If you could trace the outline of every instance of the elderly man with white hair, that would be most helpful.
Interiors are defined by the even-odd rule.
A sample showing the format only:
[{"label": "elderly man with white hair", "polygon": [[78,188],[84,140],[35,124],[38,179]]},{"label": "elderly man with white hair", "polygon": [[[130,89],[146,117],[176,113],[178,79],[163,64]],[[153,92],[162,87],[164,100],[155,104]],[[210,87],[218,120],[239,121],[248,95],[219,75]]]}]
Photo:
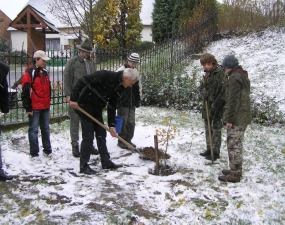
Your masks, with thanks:
[{"label": "elderly man with white hair", "polygon": [[[126,87],[130,87],[137,82],[139,78],[138,71],[130,68],[116,72],[106,70],[98,71],[90,75],[86,75],[79,79],[72,91],[70,99],[70,105],[75,111],[78,106],[102,123],[104,123],[102,113],[107,104],[108,124],[111,132],[110,132],[113,137],[117,136],[115,125],[115,118],[117,102]],[[82,138],[80,162],[80,173],[89,174],[96,174],[97,172],[89,167],[88,163],[90,158],[90,154],[93,146],[94,132],[96,137],[98,149],[100,154],[102,167],[103,169],[118,168],[122,166],[114,163],[110,160],[110,156],[107,149],[106,142],[106,130],[82,113],[78,112],[81,120],[82,132]]]}]

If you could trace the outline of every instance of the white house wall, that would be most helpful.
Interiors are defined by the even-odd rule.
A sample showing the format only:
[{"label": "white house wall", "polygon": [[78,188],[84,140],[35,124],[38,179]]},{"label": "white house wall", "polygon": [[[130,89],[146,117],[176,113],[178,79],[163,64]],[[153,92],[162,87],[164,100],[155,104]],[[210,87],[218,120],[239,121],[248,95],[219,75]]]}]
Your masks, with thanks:
[{"label": "white house wall", "polygon": [[[16,51],[14,50],[21,51],[22,49],[22,44],[24,50],[27,50],[27,33],[25,32],[20,31],[16,30],[10,30],[11,36],[11,45],[12,51]],[[68,39],[66,39],[66,36],[61,34],[46,34],[46,39],[53,38],[59,38],[60,40],[61,49],[64,49],[64,45],[68,45],[70,44]],[[142,37],[142,41],[152,41],[151,30],[151,26],[145,26],[141,33]]]},{"label": "white house wall", "polygon": [[[21,51],[22,49],[23,48],[23,50],[27,50],[27,33],[25,32],[20,31],[16,30],[12,31],[11,32],[11,45],[12,51]],[[22,46],[23,44],[23,47]]]},{"label": "white house wall", "polygon": [[152,33],[151,26],[144,26],[144,27],[141,34],[142,38],[141,40],[144,41],[148,41],[152,42]]},{"label": "white house wall", "polygon": [[65,38],[65,35],[59,34],[46,34],[46,39],[53,38],[53,39],[60,38],[60,41],[61,49],[63,49],[64,45],[69,45],[69,43],[68,39]]},{"label": "white house wall", "polygon": [[[21,51],[23,47],[23,50],[27,50],[27,33],[25,32],[20,31],[16,30],[12,30],[10,31],[11,35],[11,45],[12,51]],[[64,45],[69,45],[69,43],[68,39],[66,39],[64,35],[58,34],[46,34],[46,39],[52,38],[55,39],[60,39],[60,43],[62,50]]]}]

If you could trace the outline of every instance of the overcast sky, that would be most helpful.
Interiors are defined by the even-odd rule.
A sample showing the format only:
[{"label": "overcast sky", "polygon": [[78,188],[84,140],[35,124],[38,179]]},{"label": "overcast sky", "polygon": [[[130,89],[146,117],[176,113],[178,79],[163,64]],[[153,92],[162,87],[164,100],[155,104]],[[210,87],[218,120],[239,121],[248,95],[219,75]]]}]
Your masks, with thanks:
[{"label": "overcast sky", "polygon": [[[16,19],[15,18],[18,14],[23,8],[26,4],[27,4],[28,0],[0,0],[0,9],[12,20]],[[223,0],[218,0],[219,2],[223,2]]]},{"label": "overcast sky", "polygon": [[0,0],[0,9],[12,20],[16,19],[15,18],[18,14],[23,8],[26,4],[27,4],[28,0]]}]

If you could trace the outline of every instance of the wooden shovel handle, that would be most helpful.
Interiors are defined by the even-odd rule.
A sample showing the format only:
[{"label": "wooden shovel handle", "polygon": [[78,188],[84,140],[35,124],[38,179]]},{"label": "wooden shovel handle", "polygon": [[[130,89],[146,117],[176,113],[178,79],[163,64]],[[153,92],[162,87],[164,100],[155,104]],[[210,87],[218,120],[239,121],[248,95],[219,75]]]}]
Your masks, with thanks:
[{"label": "wooden shovel handle", "polygon": [[[110,129],[105,125],[99,121],[87,112],[84,110],[79,106],[76,108],[85,115],[95,122],[107,131],[110,132]],[[143,157],[144,157],[140,152],[129,143],[122,138],[118,135],[116,137],[122,142],[126,145],[132,150],[137,152],[138,153]]]},{"label": "wooden shovel handle", "polygon": [[[212,165],[214,161],[213,145],[212,142],[212,137],[210,123],[209,111],[208,106],[208,102],[206,98],[205,100],[205,106],[206,110],[207,124],[208,130],[210,143],[211,157]],[[206,79],[204,75],[203,78],[204,90],[206,90]]]}]

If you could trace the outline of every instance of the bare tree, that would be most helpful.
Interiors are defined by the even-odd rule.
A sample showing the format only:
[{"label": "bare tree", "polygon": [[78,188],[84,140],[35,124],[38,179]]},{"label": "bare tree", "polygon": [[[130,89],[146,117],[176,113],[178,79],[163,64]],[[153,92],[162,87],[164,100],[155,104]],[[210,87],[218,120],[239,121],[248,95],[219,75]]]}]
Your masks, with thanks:
[{"label": "bare tree", "polygon": [[94,24],[94,20],[92,15],[92,11],[98,0],[79,0],[81,1],[75,0],[49,0],[48,7],[51,13],[57,18],[64,24],[72,28],[74,33],[79,38],[81,38],[81,34],[80,29],[92,40],[94,39],[94,34],[93,30]]}]

